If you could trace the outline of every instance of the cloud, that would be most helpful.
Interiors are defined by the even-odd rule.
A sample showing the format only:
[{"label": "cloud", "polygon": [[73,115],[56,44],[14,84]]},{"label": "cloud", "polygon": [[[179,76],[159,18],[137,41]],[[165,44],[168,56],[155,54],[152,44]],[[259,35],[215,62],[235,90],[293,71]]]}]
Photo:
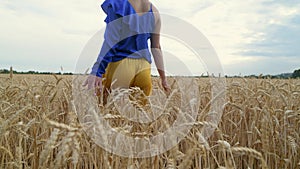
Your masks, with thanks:
[{"label": "cloud", "polygon": [[0,29],[1,33],[0,38],[1,50],[0,48],[1,67],[7,67],[11,65],[20,69],[28,69],[31,65],[32,69],[36,69],[48,71],[55,70],[61,66],[65,67],[69,71],[73,71],[76,60],[85,44],[88,40],[99,28],[104,27],[103,21],[104,17],[100,16],[100,11],[99,2],[93,1],[89,1],[87,2],[78,0],[54,1],[39,1],[33,0],[23,1],[11,0],[7,1],[3,0],[0,4],[1,13],[0,18],[2,22]]},{"label": "cloud", "polygon": [[[187,0],[183,1],[165,0],[152,0],[153,4],[159,8],[161,13],[169,14],[185,20],[199,29],[209,40],[214,47],[224,67],[225,74],[247,73],[293,71],[296,65],[300,65],[300,50],[297,45],[300,43],[300,2],[296,0],[263,0],[259,1],[247,0],[242,1],[238,0],[225,1],[203,0]],[[99,30],[105,26],[103,21],[105,16],[99,5],[104,1],[65,0],[61,1],[57,0],[49,1],[28,0],[24,1],[16,0],[2,0],[0,4],[0,15],[1,23],[0,32],[0,59],[1,57],[0,67],[6,67],[12,65],[21,69],[34,68],[38,69],[57,70],[62,65],[66,71],[73,71],[77,59],[88,40]],[[174,54],[181,56],[188,53],[183,47],[175,43],[169,43],[169,41],[163,41],[163,47]],[[191,64],[191,69],[197,72],[197,65],[193,65],[193,58],[189,53],[182,62]],[[256,65],[261,65],[259,72]]]},{"label": "cloud", "polygon": [[245,46],[247,50],[243,52],[239,52],[243,55],[252,56],[261,56],[278,57],[285,56],[290,57],[288,56],[293,57],[297,56],[300,57],[300,51],[299,47],[300,41],[300,24],[297,20],[300,16],[300,15],[297,15],[288,20],[286,24],[279,24],[281,25],[273,24],[267,25],[266,30],[264,37],[253,42],[245,45]]},{"label": "cloud", "polygon": [[[279,59],[290,59],[295,61],[295,58],[300,58],[300,50],[297,46],[300,38],[299,26],[299,7],[300,3],[296,1],[255,1],[249,0],[241,1],[234,0],[230,1],[217,1],[200,11],[195,12],[192,16],[186,19],[193,24],[206,35],[216,50],[224,67],[225,74],[234,74],[242,70],[246,71],[243,67],[248,67],[247,72],[251,74],[251,71],[257,73],[255,65],[258,61],[265,65],[262,72],[268,72],[272,71],[277,72],[283,69],[271,67],[275,63],[268,58],[273,57],[281,58],[275,60],[279,65],[282,61]],[[287,70],[293,71],[294,65],[290,64],[285,64]],[[271,61],[273,64],[269,64]]]}]

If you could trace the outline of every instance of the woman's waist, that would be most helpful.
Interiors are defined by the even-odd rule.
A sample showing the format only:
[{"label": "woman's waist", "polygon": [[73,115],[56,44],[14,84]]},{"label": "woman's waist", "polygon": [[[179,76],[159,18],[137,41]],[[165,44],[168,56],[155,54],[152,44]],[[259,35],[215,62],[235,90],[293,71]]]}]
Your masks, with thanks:
[{"label": "woman's waist", "polygon": [[122,52],[118,52],[114,53],[114,55],[112,57],[112,62],[115,62],[121,60],[125,58],[138,59],[144,59],[146,60],[151,64],[152,61],[150,52],[144,52],[140,51],[138,52],[130,53],[130,54]]}]

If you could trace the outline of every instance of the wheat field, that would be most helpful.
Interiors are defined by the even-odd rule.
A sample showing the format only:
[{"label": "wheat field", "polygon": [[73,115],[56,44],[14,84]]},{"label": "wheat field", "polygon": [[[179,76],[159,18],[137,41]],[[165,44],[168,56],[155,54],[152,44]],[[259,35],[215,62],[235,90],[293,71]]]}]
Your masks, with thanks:
[{"label": "wheat field", "polygon": [[[6,75],[2,74],[0,80],[0,168],[75,168],[88,169],[92,168],[105,169],[133,168],[170,169],[212,169],[217,168],[222,169],[261,168],[280,169],[287,168],[294,169],[300,167],[300,79],[294,79],[283,80],[277,79],[256,79],[230,78],[226,79],[225,97],[221,110],[222,116],[213,133],[207,140],[201,136],[204,126],[212,125],[204,119],[210,114],[208,107],[212,104],[211,84],[208,78],[195,78],[193,85],[197,85],[199,107],[197,107],[198,115],[196,120],[187,134],[178,144],[162,154],[145,158],[131,158],[119,156],[105,150],[96,144],[84,129],[77,116],[79,112],[73,104],[72,85],[73,76],[53,75]],[[176,116],[178,100],[184,99],[174,91],[162,104],[170,105],[160,109],[166,113],[156,122],[145,124],[141,124],[124,119],[113,106],[100,107],[110,125],[117,130],[138,137],[148,137],[164,131],[176,120]],[[158,79],[153,78],[154,95],[159,98],[161,89]],[[173,92],[177,87],[174,79],[169,78]],[[189,91],[189,86],[183,86],[185,91]]]}]

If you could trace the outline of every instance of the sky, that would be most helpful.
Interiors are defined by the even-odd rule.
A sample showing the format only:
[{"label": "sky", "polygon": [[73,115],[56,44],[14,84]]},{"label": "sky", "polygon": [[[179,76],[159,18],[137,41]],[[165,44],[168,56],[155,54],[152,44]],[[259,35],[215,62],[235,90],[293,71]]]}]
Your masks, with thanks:
[{"label": "sky", "polygon": [[[194,0],[175,1],[171,0],[152,0],[151,2],[159,9],[160,13],[177,17],[192,25],[204,35],[210,43],[217,54],[225,75],[273,74],[288,73],[300,68],[300,0],[294,0]],[[71,72],[75,71],[83,51],[99,31],[105,27],[105,15],[100,6],[104,1],[88,0],[54,0],[50,1],[32,0],[21,1],[17,0],[1,0],[0,5],[0,69],[8,69],[11,65],[15,70],[22,71],[34,70],[59,72],[57,71]],[[162,36],[162,47],[166,56],[165,63],[169,69],[181,70],[180,67],[188,67],[190,72],[198,75],[206,72],[206,64],[192,58],[193,52],[179,41]],[[95,60],[101,46],[101,38],[93,40],[95,48],[90,57]]]}]

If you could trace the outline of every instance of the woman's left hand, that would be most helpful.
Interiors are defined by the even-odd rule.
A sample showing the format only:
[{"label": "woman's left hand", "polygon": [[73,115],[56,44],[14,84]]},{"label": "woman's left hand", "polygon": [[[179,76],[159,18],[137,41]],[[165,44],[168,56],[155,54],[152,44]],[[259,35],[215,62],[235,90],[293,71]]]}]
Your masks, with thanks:
[{"label": "woman's left hand", "polygon": [[94,87],[95,91],[95,94],[97,94],[97,93],[102,91],[102,78],[94,75],[89,75],[87,79],[86,80],[83,85],[84,87],[87,86],[88,86],[88,90],[93,89]]}]

